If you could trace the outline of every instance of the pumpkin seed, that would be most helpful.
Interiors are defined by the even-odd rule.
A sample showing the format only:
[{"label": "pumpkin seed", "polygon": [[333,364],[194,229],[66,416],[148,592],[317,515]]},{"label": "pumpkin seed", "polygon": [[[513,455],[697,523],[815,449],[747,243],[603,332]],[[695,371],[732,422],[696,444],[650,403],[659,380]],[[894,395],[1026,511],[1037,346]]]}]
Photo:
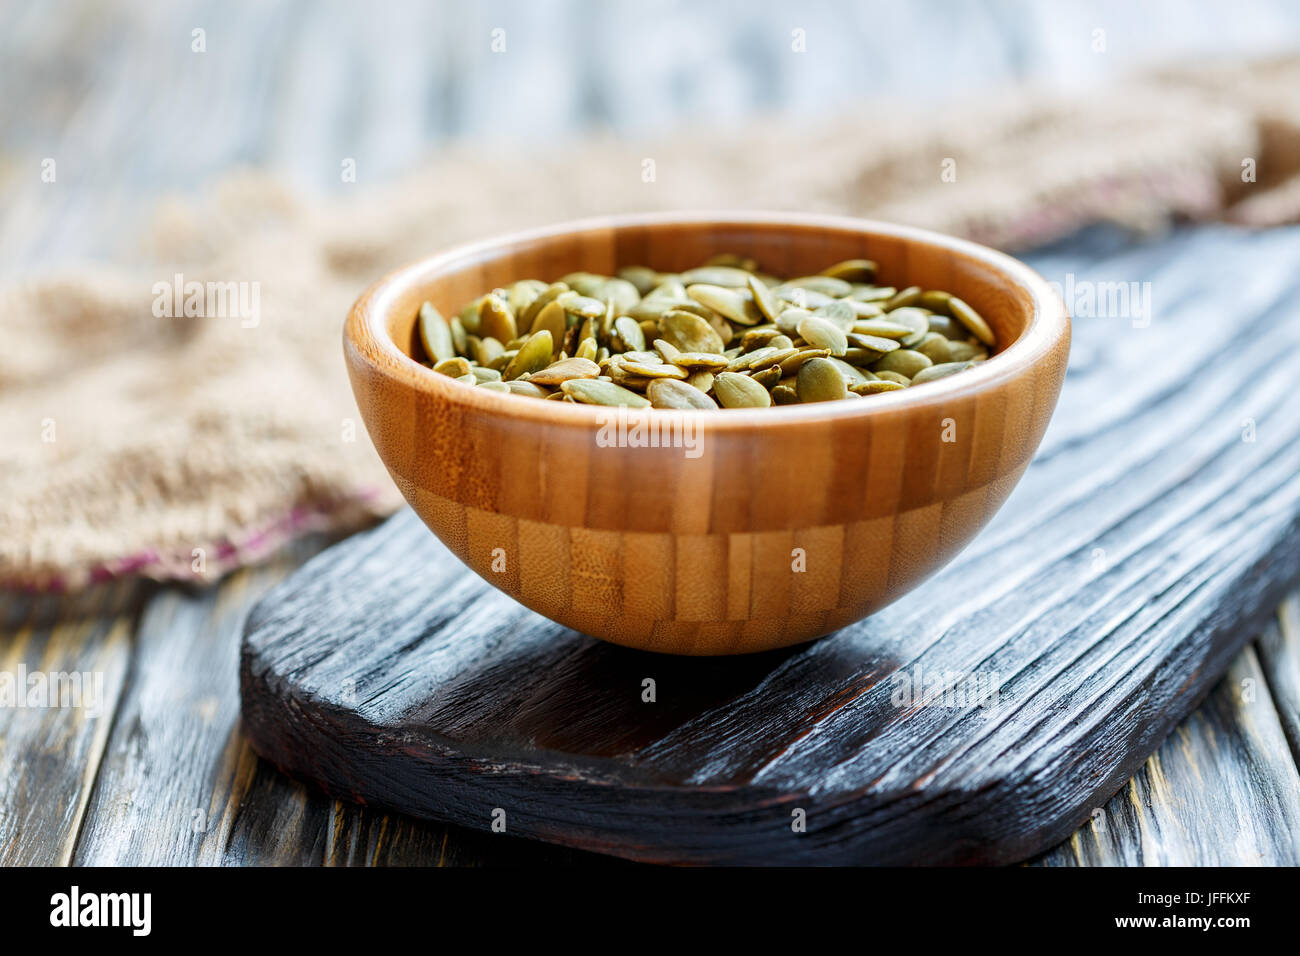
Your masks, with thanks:
[{"label": "pumpkin seed", "polygon": [[899,349],[885,355],[875,363],[872,370],[877,372],[886,371],[895,372],[911,378],[923,369],[932,366],[931,360],[922,353],[909,349]]},{"label": "pumpkin seed", "polygon": [[764,316],[753,302],[752,295],[747,289],[743,291],[722,286],[705,284],[694,284],[687,287],[688,295],[698,303],[734,323],[750,326],[762,321]]},{"label": "pumpkin seed", "polygon": [[882,379],[875,379],[850,386],[850,392],[860,395],[866,395],[902,389],[908,386],[899,383]]},{"label": "pumpkin seed", "polygon": [[726,346],[722,339],[707,321],[692,313],[676,309],[664,313],[660,320],[660,336],[684,352],[704,352],[721,353]]},{"label": "pumpkin seed", "polygon": [[722,372],[715,377],[713,387],[719,403],[725,408],[768,407],[771,403],[771,398],[766,388],[749,376],[732,372]]},{"label": "pumpkin seed", "polygon": [[929,332],[917,346],[915,350],[926,356],[936,365],[940,365],[950,361],[950,352],[949,341],[946,337],[934,332]]},{"label": "pumpkin seed", "polygon": [[846,381],[840,370],[829,358],[814,358],[804,363],[798,373],[797,391],[800,402],[819,402],[843,399],[847,393]]},{"label": "pumpkin seed", "polygon": [[624,316],[614,320],[614,330],[622,345],[624,351],[643,351],[646,346],[645,338],[639,323],[630,317]]},{"label": "pumpkin seed", "polygon": [[571,379],[594,379],[600,374],[600,368],[596,363],[585,358],[573,357],[556,362],[539,371],[532,373],[527,380],[535,385],[558,386]]},{"label": "pumpkin seed", "polygon": [[422,304],[416,319],[421,363],[460,382],[492,391],[573,403],[688,409],[755,407],[864,397],[928,382],[963,371],[988,358],[995,337],[987,322],[967,303],[946,290],[876,285],[877,263],[866,259],[844,259],[812,275],[781,279],[763,272],[752,257],[724,253],[682,273],[662,272],[647,266],[624,266],[614,276],[577,270],[552,283],[526,278],[485,292],[448,320],[430,303]]},{"label": "pumpkin seed", "polygon": [[485,297],[479,309],[479,329],[478,333],[481,338],[493,338],[500,342],[507,342],[517,337],[517,326],[514,316],[506,302],[494,293]]},{"label": "pumpkin seed", "polygon": [[713,387],[715,376],[712,371],[705,369],[692,372],[685,381],[690,386],[702,392],[707,393],[711,391]]},{"label": "pumpkin seed", "polygon": [[949,341],[949,361],[979,361],[987,358],[987,352],[984,348],[964,341]]},{"label": "pumpkin seed", "polygon": [[906,386],[910,384],[910,379],[909,377],[893,371],[877,369],[874,373],[880,380],[892,382],[899,385]]},{"label": "pumpkin seed", "polygon": [[864,259],[850,259],[835,264],[824,269],[821,274],[852,282],[869,282],[874,278],[877,267],[875,261]]},{"label": "pumpkin seed", "polygon": [[631,283],[642,296],[649,294],[660,283],[659,273],[652,269],[642,266],[629,266],[618,269],[616,275],[620,278]]},{"label": "pumpkin seed", "polygon": [[760,313],[769,320],[775,322],[782,309],[780,301],[761,280],[751,274],[747,281],[755,305]]},{"label": "pumpkin seed", "polygon": [[910,286],[897,292],[883,304],[883,309],[888,313],[900,308],[914,305],[920,297],[923,290],[917,286]]},{"label": "pumpkin seed", "polygon": [[549,393],[532,382],[517,379],[505,383],[512,394],[517,394],[540,398],[545,398],[549,397]]},{"label": "pumpkin seed", "polygon": [[508,381],[518,378],[523,374],[541,371],[551,364],[553,349],[553,342],[551,334],[548,330],[542,329],[530,336],[524,345],[520,347],[501,374],[502,378]]},{"label": "pumpkin seed", "polygon": [[717,409],[717,404],[701,391],[684,382],[671,379],[660,378],[650,382],[646,393],[653,407],[687,410],[692,409]]},{"label": "pumpkin seed", "polygon": [[650,407],[650,401],[638,394],[614,383],[585,378],[576,378],[565,381],[561,386],[564,393],[578,402],[608,406],[623,406],[637,408]]},{"label": "pumpkin seed", "polygon": [[451,327],[444,317],[428,302],[424,302],[420,309],[419,316],[419,335],[427,356],[435,363],[456,357],[456,348],[453,340]]},{"label": "pumpkin seed", "polygon": [[962,299],[953,296],[948,301],[948,307],[951,314],[986,346],[991,346],[994,342],[994,336],[990,327],[978,313]]},{"label": "pumpkin seed", "polygon": [[457,378],[467,375],[472,375],[470,363],[462,357],[454,357],[438,362],[433,366],[433,370],[437,373]]},{"label": "pumpkin seed", "polygon": [[913,376],[911,382],[913,386],[946,377],[969,368],[974,363],[966,362],[950,362],[946,363],[935,364],[923,369]]},{"label": "pumpkin seed", "polygon": [[623,370],[627,373],[653,379],[660,378],[667,378],[683,380],[687,377],[687,372],[675,365],[656,362],[652,363],[633,361],[624,358],[620,364]]},{"label": "pumpkin seed", "polygon": [[704,284],[738,288],[747,287],[751,273],[745,270],[727,265],[706,265],[681,273],[678,278],[681,283],[688,287],[693,284]]},{"label": "pumpkin seed", "polygon": [[848,347],[848,341],[843,330],[830,320],[814,315],[810,315],[800,321],[797,327],[798,334],[809,344],[819,348],[825,348],[833,355],[843,355]]}]

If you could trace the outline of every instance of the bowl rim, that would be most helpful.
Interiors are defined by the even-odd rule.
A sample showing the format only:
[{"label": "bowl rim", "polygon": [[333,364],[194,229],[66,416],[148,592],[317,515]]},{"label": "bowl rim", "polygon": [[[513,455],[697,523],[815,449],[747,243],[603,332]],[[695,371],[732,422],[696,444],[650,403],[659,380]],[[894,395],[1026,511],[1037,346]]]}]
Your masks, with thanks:
[{"label": "bowl rim", "polygon": [[1012,256],[971,241],[920,228],[849,216],[768,211],[702,210],[612,215],[587,218],[461,243],[391,271],[370,285],[352,305],[344,325],[344,339],[375,372],[459,406],[538,424],[592,429],[607,426],[611,413],[626,414],[628,423],[666,413],[689,414],[694,410],[639,408],[550,401],[468,387],[419,363],[401,350],[388,332],[388,318],[398,299],[413,286],[427,285],[456,264],[515,246],[563,236],[649,226],[784,226],[846,230],[938,246],[977,260],[1001,272],[1030,295],[1034,312],[1026,329],[1015,342],[972,369],[926,384],[922,395],[907,389],[874,394],[866,401],[836,401],[749,409],[699,410],[711,433],[762,426],[769,428],[796,427],[817,421],[863,418],[945,406],[1020,377],[1051,354],[1071,329],[1064,300],[1042,276]]}]

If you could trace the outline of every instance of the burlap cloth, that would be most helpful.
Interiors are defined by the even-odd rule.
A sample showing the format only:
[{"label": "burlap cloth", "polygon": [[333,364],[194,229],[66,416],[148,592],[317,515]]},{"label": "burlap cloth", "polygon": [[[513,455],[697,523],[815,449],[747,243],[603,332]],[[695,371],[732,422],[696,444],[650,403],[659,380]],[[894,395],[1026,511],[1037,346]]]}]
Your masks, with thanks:
[{"label": "burlap cloth", "polygon": [[[1300,59],[1146,75],[1082,99],[1015,91],[942,110],[878,102],[811,121],[768,116],[738,128],[684,130],[642,144],[592,140],[543,151],[531,145],[460,146],[441,151],[420,171],[398,184],[311,203],[266,176],[245,173],[222,181],[203,202],[163,204],[152,237],[157,261],[137,271],[107,270],[11,285],[0,291],[0,585],[68,589],[123,574],[202,580],[267,554],[310,528],[354,528],[394,509],[401,500],[367,440],[349,389],[341,355],[340,326],[348,306],[370,281],[390,268],[461,240],[586,215],[649,209],[737,207],[829,211],[924,225],[1006,248],[1023,248],[1101,219],[1149,231],[1179,219],[1222,219],[1257,227],[1300,220]],[[261,322],[245,329],[238,318],[156,318],[153,285],[179,272],[188,280],[258,282]],[[945,159],[955,160],[956,182],[940,177]],[[654,159],[655,181],[642,181],[644,159]],[[1243,161],[1253,161],[1257,181],[1243,182]]]}]

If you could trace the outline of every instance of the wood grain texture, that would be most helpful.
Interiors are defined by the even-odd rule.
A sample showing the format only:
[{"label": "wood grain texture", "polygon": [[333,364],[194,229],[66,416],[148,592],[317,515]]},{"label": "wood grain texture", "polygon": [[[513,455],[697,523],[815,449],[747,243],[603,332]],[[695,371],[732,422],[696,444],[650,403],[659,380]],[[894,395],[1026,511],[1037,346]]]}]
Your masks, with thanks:
[{"label": "wood grain texture", "polygon": [[[345,328],[345,352],[358,406],[379,454],[415,511],[476,573],[529,607],[576,630],[639,649],[695,655],[750,653],[798,643],[850,624],[901,595],[959,550],[1002,504],[1039,444],[1064,376],[1070,328],[1058,295],[1028,268],[992,250],[923,231],[843,218],[753,214],[671,214],[597,220],[460,248],[391,274],[358,299]],[[680,272],[720,251],[750,255],[776,275],[804,275],[846,258],[871,257],[883,282],[949,290],[974,306],[994,328],[1000,351],[979,367],[923,387],[846,402],[716,412],[629,410],[534,400],[465,387],[411,359],[416,313],[426,299],[448,315],[483,292],[526,276],[552,280],[579,268],[606,274],[627,263]],[[667,427],[692,430],[693,441],[638,448],[618,435]]]},{"label": "wood grain texture", "polygon": [[[1063,838],[1110,798],[1212,686],[1249,636],[1261,629],[1300,569],[1300,326],[1294,309],[1300,230],[1248,237],[1205,230],[1178,236],[1154,250],[1098,251],[1085,276],[1151,278],[1162,304],[1153,319],[1098,316],[1077,324],[1070,380],[1044,445],[1008,504],[976,541],[929,581],[881,611],[824,641],[749,658],[704,660],[644,655],[597,643],[532,615],[461,568],[408,514],[321,557],[262,604],[249,621],[242,667],[246,726],[259,753],[336,793],[484,828],[493,807],[506,808],[514,832],[644,860],[753,862],[1003,862],[1028,858]],[[998,677],[998,707],[898,706],[894,694],[920,667],[923,674]],[[1197,329],[1228,307],[1238,319],[1237,345],[1229,350]],[[790,813],[797,806],[808,812],[808,833],[790,833]],[[641,702],[643,679],[657,680],[658,703]],[[1223,281],[1244,269],[1254,276],[1247,287]],[[1081,263],[1047,252],[1039,264]]]},{"label": "wood grain texture", "polygon": [[[0,865],[65,865],[71,860],[100,764],[104,757],[116,707],[126,687],[131,658],[131,633],[147,586],[132,581],[92,589],[71,599],[51,595],[15,598],[4,605],[4,641],[0,645],[0,678],[15,696],[4,695],[0,711]],[[49,693],[42,695],[42,682]]]},{"label": "wood grain texture", "polygon": [[[1253,648],[1247,648],[1235,661],[1201,707],[1181,723],[1114,798],[1091,814],[1091,819],[1065,843],[1034,862],[1044,866],[1300,866],[1300,780],[1280,724],[1273,694]],[[1260,639],[1261,646],[1278,633],[1273,624]]]}]

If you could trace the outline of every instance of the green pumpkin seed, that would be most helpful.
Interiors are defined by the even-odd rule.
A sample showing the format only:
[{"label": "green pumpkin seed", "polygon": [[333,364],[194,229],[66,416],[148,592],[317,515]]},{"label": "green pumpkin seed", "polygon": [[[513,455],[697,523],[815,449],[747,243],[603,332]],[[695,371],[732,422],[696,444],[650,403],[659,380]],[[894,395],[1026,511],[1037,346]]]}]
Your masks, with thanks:
[{"label": "green pumpkin seed", "polygon": [[901,347],[898,341],[890,338],[854,332],[846,336],[849,345],[856,348],[872,350],[879,353],[888,353]]},{"label": "green pumpkin seed", "polygon": [[553,352],[553,342],[551,334],[548,330],[542,329],[530,336],[524,345],[520,347],[503,371],[501,377],[508,381],[518,378],[522,375],[541,371],[551,364]]},{"label": "green pumpkin seed", "polygon": [[835,324],[843,331],[848,331],[857,320],[857,313],[845,302],[837,300],[833,302],[818,308],[813,312],[814,316],[828,320]]},{"label": "green pumpkin seed", "polygon": [[505,348],[496,338],[488,337],[479,340],[474,344],[473,351],[475,360],[480,364],[490,366],[498,360],[500,356],[506,352]]},{"label": "green pumpkin seed", "polygon": [[910,349],[899,349],[885,355],[875,363],[872,370],[879,373],[885,371],[894,372],[906,376],[910,379],[923,369],[932,366],[931,360],[921,353]]},{"label": "green pumpkin seed", "polygon": [[782,311],[776,320],[776,324],[779,330],[788,335],[798,334],[798,325],[803,319],[812,315],[810,310],[799,308],[789,308]]},{"label": "green pumpkin seed", "polygon": [[661,337],[682,351],[687,353],[704,352],[720,353],[726,348],[725,343],[713,328],[708,321],[692,313],[676,309],[672,309],[664,313],[660,320],[659,330]]},{"label": "green pumpkin seed", "polygon": [[826,349],[820,349],[809,347],[799,349],[796,354],[780,362],[780,366],[783,376],[794,375],[805,362],[815,358],[821,358],[830,356],[830,351]]},{"label": "green pumpkin seed", "polygon": [[719,254],[698,267],[675,275],[644,266],[623,266],[614,276],[575,270],[556,283],[524,278],[475,298],[448,322],[431,303],[424,303],[416,317],[424,364],[461,382],[493,391],[558,401],[689,409],[749,407],[862,397],[947,377],[988,358],[994,339],[991,328],[971,306],[945,290],[875,285],[876,263],[865,259],[843,260],[813,274],[783,280],[763,272],[749,256]]},{"label": "green pumpkin seed", "polygon": [[563,292],[555,299],[570,315],[586,318],[600,318],[607,312],[607,306],[605,302],[590,296],[585,296],[571,289],[569,291]]},{"label": "green pumpkin seed", "polygon": [[688,287],[693,284],[704,284],[727,287],[740,288],[747,287],[751,273],[745,270],[725,265],[704,266],[689,270],[680,274],[679,281]]},{"label": "green pumpkin seed", "polygon": [[767,407],[772,403],[768,390],[749,376],[731,372],[723,372],[715,376],[713,388],[719,403],[725,408],[742,408]]},{"label": "green pumpkin seed", "polygon": [[533,335],[544,330],[551,334],[554,343],[560,343],[566,331],[566,312],[560,303],[553,301],[542,308],[536,318],[532,327]]},{"label": "green pumpkin seed", "polygon": [[620,341],[625,351],[643,351],[646,346],[645,338],[640,325],[637,321],[626,316],[615,319],[613,324],[614,330]]},{"label": "green pumpkin seed", "polygon": [[887,370],[881,370],[877,369],[874,373],[879,380],[891,382],[904,386],[910,385],[910,378],[899,373]]},{"label": "green pumpkin seed", "polygon": [[535,385],[556,386],[573,379],[595,379],[600,373],[600,368],[596,363],[585,358],[575,357],[558,361],[539,371],[533,372],[527,380]]},{"label": "green pumpkin seed", "polygon": [[481,338],[492,338],[500,342],[507,342],[517,337],[517,327],[514,316],[506,302],[494,293],[484,298],[479,309],[479,328],[478,333]]},{"label": "green pumpkin seed", "polygon": [[984,348],[964,341],[949,341],[949,360],[958,362],[969,361],[980,361],[986,359],[988,353]]},{"label": "green pumpkin seed", "polygon": [[683,380],[687,377],[688,372],[675,365],[655,362],[651,363],[629,360],[625,357],[620,364],[623,370],[629,374],[653,379],[664,378]]},{"label": "green pumpkin seed", "polygon": [[434,372],[456,378],[466,375],[472,375],[470,363],[462,357],[454,357],[437,363],[433,367]]},{"label": "green pumpkin seed", "polygon": [[947,313],[949,300],[953,297],[950,293],[940,290],[930,290],[922,292],[915,303],[921,307],[937,313]]},{"label": "green pumpkin seed", "polygon": [[919,385],[955,374],[971,367],[974,363],[968,362],[949,362],[947,363],[935,364],[920,371],[912,377],[911,386]]},{"label": "green pumpkin seed", "polygon": [[505,382],[510,393],[539,398],[545,398],[549,397],[549,393],[530,381],[516,380]]},{"label": "green pumpkin seed", "polygon": [[925,355],[936,365],[944,364],[950,361],[950,353],[949,340],[938,333],[929,332],[915,348],[915,350]]},{"label": "green pumpkin seed", "polygon": [[632,284],[642,296],[647,295],[654,290],[661,280],[658,271],[642,266],[629,266],[618,269],[616,276]]},{"label": "green pumpkin seed", "polygon": [[847,386],[850,386],[868,381],[867,374],[847,362],[837,358],[832,357],[824,360],[830,362],[838,369],[845,380]]},{"label": "green pumpkin seed", "polygon": [[910,286],[897,292],[883,304],[883,309],[888,313],[900,308],[914,305],[919,299],[923,290],[917,286]]},{"label": "green pumpkin seed", "polygon": [[800,277],[783,282],[781,288],[788,289],[802,289],[809,292],[814,292],[835,299],[849,295],[853,290],[849,281],[824,274]]},{"label": "green pumpkin seed", "polygon": [[843,399],[847,393],[846,381],[840,370],[829,358],[816,358],[805,362],[799,370],[797,390],[800,402],[819,402]]},{"label": "green pumpkin seed", "polygon": [[671,379],[655,379],[648,385],[646,394],[652,407],[685,410],[695,409],[716,410],[718,405],[701,391],[684,382]]},{"label": "green pumpkin seed", "polygon": [[851,386],[850,391],[859,395],[866,395],[902,389],[908,386],[899,383],[882,379],[875,379]]},{"label": "green pumpkin seed", "polygon": [[902,339],[915,334],[916,330],[912,327],[889,319],[860,319],[855,322],[850,331],[857,334],[876,336],[889,339]]},{"label": "green pumpkin seed", "polygon": [[726,368],[730,363],[728,358],[721,353],[707,352],[680,352],[672,359],[672,363],[688,370],[704,369],[709,370],[718,370]]},{"label": "green pumpkin seed", "polygon": [[711,370],[701,369],[690,373],[685,381],[690,386],[702,392],[707,393],[711,391],[714,385],[715,375]]},{"label": "green pumpkin seed", "polygon": [[427,357],[435,364],[444,360],[456,357],[456,348],[453,340],[451,326],[430,302],[424,302],[420,309],[419,316],[419,335]]},{"label": "green pumpkin seed", "polygon": [[758,310],[767,320],[775,322],[782,310],[782,306],[780,301],[763,282],[756,277],[751,275],[747,280],[749,289],[754,303]]},{"label": "green pumpkin seed", "polygon": [[957,321],[946,315],[936,315],[932,314],[928,318],[929,331],[941,335],[950,340],[963,340],[967,334],[966,330]]},{"label": "green pumpkin seed", "polygon": [[732,322],[743,325],[752,326],[763,320],[764,316],[752,300],[752,294],[747,290],[733,289],[721,286],[704,284],[694,284],[687,287],[688,295],[698,303]]},{"label": "green pumpkin seed", "polygon": [[561,388],[566,395],[581,403],[609,406],[623,406],[635,408],[650,407],[650,402],[646,398],[615,383],[585,378],[574,378],[562,383]]},{"label": "green pumpkin seed", "polygon": [[995,340],[992,330],[983,318],[970,306],[961,299],[954,296],[948,300],[948,307],[951,315],[959,321],[972,334],[986,346],[991,346]]},{"label": "green pumpkin seed", "polygon": [[837,263],[822,270],[821,275],[828,276],[851,282],[870,282],[875,276],[877,265],[874,261],[866,259],[851,259]]},{"label": "green pumpkin seed", "polygon": [[826,349],[833,355],[843,355],[849,346],[844,331],[832,321],[815,315],[811,315],[799,321],[797,328],[798,333],[809,345]]}]

